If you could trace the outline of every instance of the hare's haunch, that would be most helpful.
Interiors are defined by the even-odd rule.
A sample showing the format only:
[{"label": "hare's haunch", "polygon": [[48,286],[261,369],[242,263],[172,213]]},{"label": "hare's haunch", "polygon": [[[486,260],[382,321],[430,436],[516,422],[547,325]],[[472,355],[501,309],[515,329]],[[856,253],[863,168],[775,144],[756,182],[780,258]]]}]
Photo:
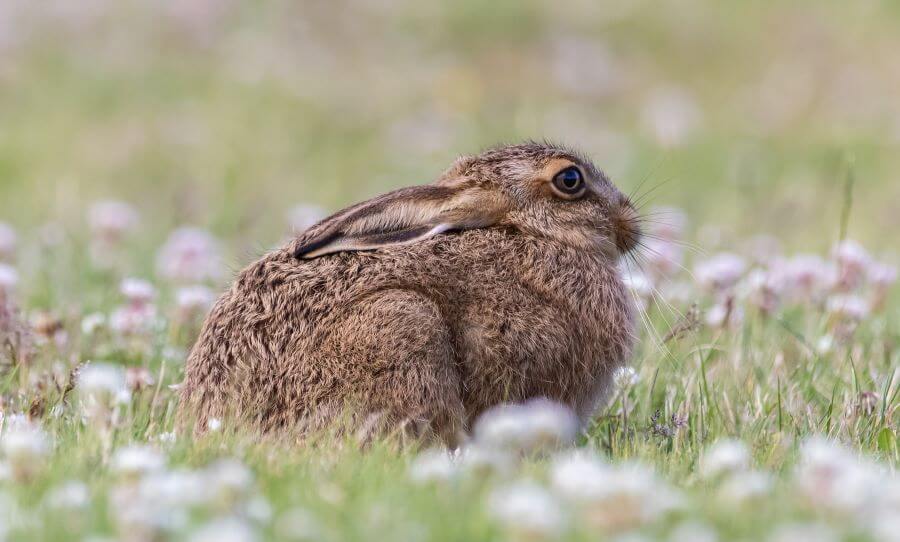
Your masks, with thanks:
[{"label": "hare's haunch", "polygon": [[353,411],[356,421],[388,430],[399,427],[426,430],[452,443],[483,410],[501,402],[546,397],[569,405],[584,421],[605,397],[613,371],[627,360],[634,342],[633,305],[618,273],[618,259],[639,241],[638,215],[627,198],[588,160],[569,150],[544,144],[530,143],[492,149],[477,156],[461,158],[432,184],[400,189],[340,211],[247,268],[215,305],[188,360],[182,392],[182,415],[203,427],[211,417],[225,417],[264,429],[317,430]]}]

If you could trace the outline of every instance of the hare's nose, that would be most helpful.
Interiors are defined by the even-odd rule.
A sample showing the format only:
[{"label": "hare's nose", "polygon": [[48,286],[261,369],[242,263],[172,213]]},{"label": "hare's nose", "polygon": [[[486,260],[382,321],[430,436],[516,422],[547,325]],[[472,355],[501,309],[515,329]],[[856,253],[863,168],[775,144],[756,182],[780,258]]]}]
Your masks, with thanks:
[{"label": "hare's nose", "polygon": [[619,204],[614,212],[613,221],[615,240],[616,245],[621,254],[627,253],[634,249],[640,241],[641,233],[640,222],[640,218],[636,210],[630,200],[626,196],[621,196]]}]

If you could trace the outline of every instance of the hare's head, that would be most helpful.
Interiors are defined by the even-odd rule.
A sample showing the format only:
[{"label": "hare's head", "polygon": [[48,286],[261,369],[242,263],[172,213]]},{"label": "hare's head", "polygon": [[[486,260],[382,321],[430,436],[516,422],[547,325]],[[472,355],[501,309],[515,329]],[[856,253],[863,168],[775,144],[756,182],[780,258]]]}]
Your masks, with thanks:
[{"label": "hare's head", "polygon": [[584,250],[599,250],[613,259],[632,250],[639,241],[640,232],[638,216],[630,201],[590,161],[573,151],[547,144],[528,143],[491,149],[476,156],[460,158],[432,184],[401,189],[348,208],[328,218],[307,231],[296,243],[296,257],[311,258],[335,252],[371,250],[392,245],[412,243],[441,233],[470,229],[496,227],[516,230],[529,235],[547,238]]}]

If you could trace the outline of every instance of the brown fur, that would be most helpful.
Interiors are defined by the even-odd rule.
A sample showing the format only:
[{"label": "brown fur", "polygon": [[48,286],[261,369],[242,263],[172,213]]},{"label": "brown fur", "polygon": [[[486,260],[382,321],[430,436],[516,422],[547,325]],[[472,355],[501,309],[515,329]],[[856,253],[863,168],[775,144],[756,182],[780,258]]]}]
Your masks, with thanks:
[{"label": "brown fur", "polygon": [[[628,360],[633,343],[633,306],[616,268],[620,254],[632,248],[639,234],[632,205],[591,163],[565,148],[531,143],[493,149],[475,157],[461,158],[432,185],[402,189],[341,211],[247,268],[214,307],[189,358],[182,392],[182,414],[196,419],[201,429],[210,417],[233,416],[256,424],[263,429],[320,429],[350,407],[387,428],[410,422],[433,431],[450,444],[484,410],[498,403],[542,396],[564,402],[586,420],[605,397],[613,370]],[[574,163],[584,172],[588,189],[583,197],[571,201],[555,195],[549,184],[557,171]],[[445,228],[429,235],[437,224]]]}]

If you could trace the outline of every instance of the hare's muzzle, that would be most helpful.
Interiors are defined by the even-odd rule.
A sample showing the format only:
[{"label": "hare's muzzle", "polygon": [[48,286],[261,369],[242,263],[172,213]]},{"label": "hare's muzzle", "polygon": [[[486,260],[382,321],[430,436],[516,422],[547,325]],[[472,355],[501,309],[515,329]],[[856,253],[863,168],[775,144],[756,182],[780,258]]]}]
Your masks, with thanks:
[{"label": "hare's muzzle", "polygon": [[623,196],[613,218],[613,226],[616,246],[621,254],[625,254],[633,250],[639,244],[641,235],[640,218],[636,210],[630,200]]}]

